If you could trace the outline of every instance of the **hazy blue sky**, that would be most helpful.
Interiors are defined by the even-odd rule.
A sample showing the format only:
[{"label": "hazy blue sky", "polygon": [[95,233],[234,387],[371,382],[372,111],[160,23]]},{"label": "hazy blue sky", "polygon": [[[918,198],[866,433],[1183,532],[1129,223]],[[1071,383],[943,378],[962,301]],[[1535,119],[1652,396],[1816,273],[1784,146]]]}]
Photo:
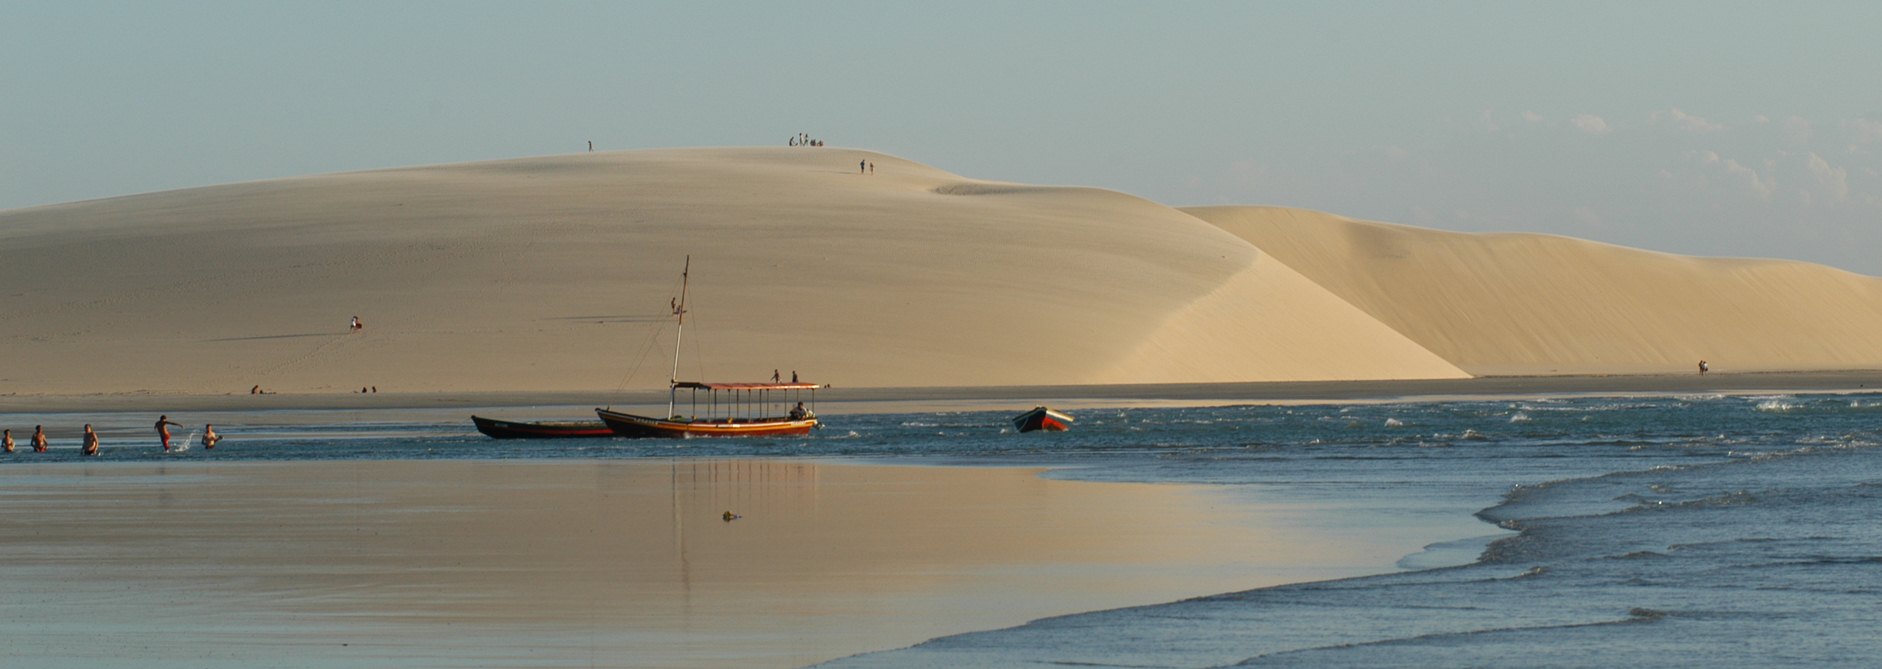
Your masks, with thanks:
[{"label": "hazy blue sky", "polygon": [[927,3],[219,2],[12,2],[0,3],[0,209],[300,174],[576,152],[592,139],[600,149],[714,145],[780,145],[800,130],[837,144],[885,151],[976,178],[1109,187],[1174,205],[1253,203],[1309,207],[1352,216],[1464,231],[1543,231],[1680,253],[1801,258],[1882,275],[1882,3],[1566,2],[1536,3]]}]

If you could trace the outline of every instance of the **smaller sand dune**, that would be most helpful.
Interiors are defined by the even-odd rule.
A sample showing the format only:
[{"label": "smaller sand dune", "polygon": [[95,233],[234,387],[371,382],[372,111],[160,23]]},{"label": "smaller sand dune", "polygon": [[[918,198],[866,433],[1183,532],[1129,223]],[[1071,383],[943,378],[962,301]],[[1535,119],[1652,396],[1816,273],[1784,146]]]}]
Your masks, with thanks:
[{"label": "smaller sand dune", "polygon": [[1882,280],[1804,262],[1686,257],[1537,234],[1463,234],[1354,220],[1317,212],[1273,207],[1209,207],[1184,210],[1243,238],[1405,336],[1473,374],[1666,373],[1693,371],[1701,358],[1720,371],[1882,369]]}]

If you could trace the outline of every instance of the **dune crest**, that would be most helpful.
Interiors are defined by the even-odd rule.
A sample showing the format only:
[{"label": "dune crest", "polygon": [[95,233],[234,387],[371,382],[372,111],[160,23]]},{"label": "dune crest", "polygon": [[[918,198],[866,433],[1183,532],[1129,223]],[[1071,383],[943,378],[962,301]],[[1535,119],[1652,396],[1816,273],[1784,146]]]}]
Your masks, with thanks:
[{"label": "dune crest", "polygon": [[1256,245],[1368,314],[1473,375],[1695,373],[1697,360],[1707,359],[1716,371],[1882,369],[1882,280],[1804,262],[1684,257],[1549,235],[1457,233],[1354,220],[1312,211],[1271,207],[1204,207],[1184,209]]}]

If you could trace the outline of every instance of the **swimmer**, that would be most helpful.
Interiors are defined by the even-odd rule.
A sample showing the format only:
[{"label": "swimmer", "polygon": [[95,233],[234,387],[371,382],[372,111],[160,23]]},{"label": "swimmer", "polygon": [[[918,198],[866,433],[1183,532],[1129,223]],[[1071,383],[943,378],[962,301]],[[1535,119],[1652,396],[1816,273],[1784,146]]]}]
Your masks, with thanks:
[{"label": "swimmer", "polygon": [[82,455],[87,456],[96,456],[100,454],[100,441],[91,424],[85,424],[82,451]]},{"label": "swimmer", "polygon": [[31,443],[35,452],[40,453],[45,453],[48,449],[46,437],[41,426],[36,425],[34,433],[31,439]]},{"label": "swimmer", "polygon": [[204,433],[201,442],[202,446],[206,449],[214,449],[221,437],[214,430],[212,424],[205,424]]}]

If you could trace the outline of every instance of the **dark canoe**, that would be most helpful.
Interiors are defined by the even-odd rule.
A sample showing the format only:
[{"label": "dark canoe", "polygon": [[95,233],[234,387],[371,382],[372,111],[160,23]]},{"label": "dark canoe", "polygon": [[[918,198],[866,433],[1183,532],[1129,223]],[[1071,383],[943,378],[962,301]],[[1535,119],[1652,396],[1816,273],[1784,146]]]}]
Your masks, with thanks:
[{"label": "dark canoe", "polygon": [[1072,416],[1041,406],[1033,409],[1011,419],[1018,432],[1047,431],[1066,431],[1074,420]]},{"label": "dark canoe", "polygon": [[472,419],[479,432],[496,439],[590,438],[614,436],[614,432],[605,424],[599,421],[565,421],[523,422],[507,421],[485,418],[473,415]]},{"label": "dark canoe", "polygon": [[659,419],[596,408],[597,415],[618,436],[637,438],[757,437],[806,435],[820,422],[814,417],[795,419],[786,417],[688,420]]}]

